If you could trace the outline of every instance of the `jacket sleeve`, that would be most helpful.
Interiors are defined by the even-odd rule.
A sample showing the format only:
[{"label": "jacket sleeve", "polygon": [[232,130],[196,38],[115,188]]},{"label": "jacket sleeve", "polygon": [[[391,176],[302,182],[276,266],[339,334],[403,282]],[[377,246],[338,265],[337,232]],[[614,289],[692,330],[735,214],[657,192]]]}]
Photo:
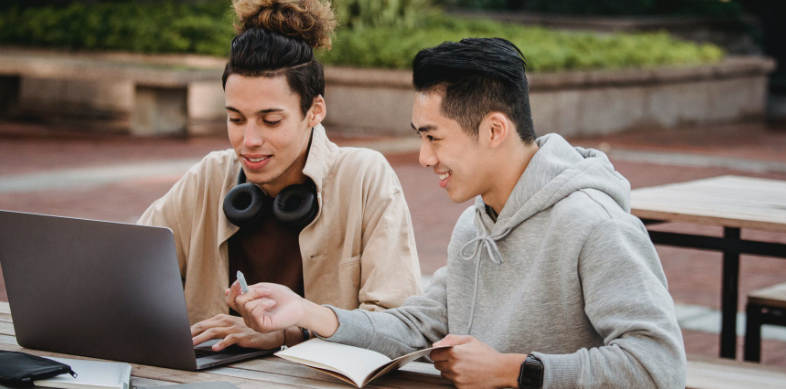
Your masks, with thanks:
[{"label": "jacket sleeve", "polygon": [[338,330],[329,338],[321,338],[328,341],[350,345],[376,351],[393,358],[424,348],[446,336],[448,331],[446,288],[446,278],[447,268],[443,267],[434,273],[431,285],[424,295],[410,296],[401,307],[379,312],[370,312],[362,309],[348,310],[327,306],[335,312],[339,322]]},{"label": "jacket sleeve", "polygon": [[585,312],[597,332],[603,339],[603,346],[561,355],[534,353],[544,364],[544,388],[587,388],[591,387],[636,388],[684,388],[686,384],[686,359],[681,332],[677,323],[673,302],[668,292],[666,280],[657,254],[643,226],[639,228],[619,220],[609,220],[596,227],[586,240],[581,252],[578,266],[585,302]]},{"label": "jacket sleeve", "polygon": [[196,177],[193,168],[184,176],[162,197],[152,203],[139,219],[137,224],[170,228],[173,234],[176,246],[176,251],[182,279],[185,279],[187,264],[188,250],[191,238],[191,212],[182,212],[183,209],[193,210],[192,202],[194,197]]},{"label": "jacket sleeve", "polygon": [[377,201],[363,218],[360,287],[358,293],[359,308],[374,311],[398,307],[410,296],[421,294],[421,276],[419,262],[414,239],[414,233],[408,207],[400,187],[396,187],[393,193]]}]

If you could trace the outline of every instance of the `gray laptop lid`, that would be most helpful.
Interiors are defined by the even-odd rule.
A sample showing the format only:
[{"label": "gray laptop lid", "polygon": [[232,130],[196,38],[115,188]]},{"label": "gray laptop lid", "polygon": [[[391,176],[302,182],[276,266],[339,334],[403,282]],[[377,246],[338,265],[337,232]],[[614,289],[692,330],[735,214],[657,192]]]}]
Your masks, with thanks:
[{"label": "gray laptop lid", "polygon": [[172,231],[162,228],[0,211],[0,264],[4,275],[17,340],[21,347],[187,370],[197,369]]}]

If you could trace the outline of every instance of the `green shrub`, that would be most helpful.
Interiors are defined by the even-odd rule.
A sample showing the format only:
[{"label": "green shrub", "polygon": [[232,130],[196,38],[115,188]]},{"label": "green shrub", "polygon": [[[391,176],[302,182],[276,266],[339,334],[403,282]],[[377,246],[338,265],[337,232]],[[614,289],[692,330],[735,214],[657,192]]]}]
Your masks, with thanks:
[{"label": "green shrub", "polygon": [[[632,34],[602,34],[568,32],[481,20],[450,17],[435,13],[428,0],[336,0],[337,11],[345,27],[337,31],[332,50],[318,53],[319,57],[326,64],[348,66],[408,69],[417,51],[448,41],[455,41],[468,37],[504,37],[519,46],[527,58],[529,69],[533,72],[607,68],[646,67],[662,65],[688,65],[718,61],[725,54],[717,46],[699,45],[674,39],[666,33]],[[171,2],[74,4],[63,7],[13,8],[0,12],[0,42],[21,45],[87,50],[113,50],[152,53],[196,53],[223,57],[228,54],[229,45],[234,35],[229,0],[210,0],[190,5]]]},{"label": "green shrub", "polygon": [[229,1],[217,0],[188,5],[170,2],[142,3],[101,3],[88,5],[80,3],[73,3],[65,7],[13,8],[0,12],[0,42],[21,45],[93,50],[118,50],[154,53],[196,53],[221,56],[227,55],[230,42],[234,35],[229,5]]},{"label": "green shrub", "polygon": [[683,15],[704,16],[737,17],[741,15],[743,10],[740,0],[438,0],[440,4],[453,8],[492,10],[522,10],[537,12],[571,15]]},{"label": "green shrub", "polygon": [[442,16],[434,16],[427,23],[429,29],[387,28],[378,28],[360,33],[350,30],[342,30],[338,32],[331,51],[321,53],[320,58],[325,64],[407,69],[415,55],[421,49],[437,45],[445,41],[455,41],[468,37],[501,37],[510,40],[520,48],[527,59],[528,69],[534,72],[595,69],[604,68],[611,69],[631,67],[648,67],[662,65],[687,65],[716,62],[723,58],[724,52],[716,46],[707,44],[700,45],[675,39],[665,32],[630,34],[605,34],[558,31],[540,27],[527,27],[519,25],[498,23],[488,20],[466,19]]},{"label": "green shrub", "polygon": [[405,27],[412,28],[416,27],[426,18],[436,13],[435,9],[431,0],[333,0],[332,3],[342,27],[358,30],[369,28],[388,27]]}]

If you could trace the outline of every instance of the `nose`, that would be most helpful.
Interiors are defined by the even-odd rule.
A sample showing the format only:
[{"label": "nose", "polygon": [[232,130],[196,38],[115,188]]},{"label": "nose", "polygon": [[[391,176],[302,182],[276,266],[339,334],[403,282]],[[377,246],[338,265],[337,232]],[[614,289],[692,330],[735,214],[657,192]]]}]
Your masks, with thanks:
[{"label": "nose", "polygon": [[432,148],[429,142],[425,138],[422,139],[420,151],[419,156],[419,163],[424,167],[436,166],[438,160],[436,156],[433,152]]},{"label": "nose", "polygon": [[243,143],[245,147],[251,149],[256,148],[261,146],[264,142],[261,129],[252,121],[248,121],[245,127],[244,132],[244,136]]}]

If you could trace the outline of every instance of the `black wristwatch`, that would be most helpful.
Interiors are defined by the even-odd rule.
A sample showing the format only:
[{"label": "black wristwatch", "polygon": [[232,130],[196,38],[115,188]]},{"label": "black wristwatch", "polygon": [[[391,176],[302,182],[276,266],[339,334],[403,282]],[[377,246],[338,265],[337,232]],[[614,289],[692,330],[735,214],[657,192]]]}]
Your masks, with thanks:
[{"label": "black wristwatch", "polygon": [[521,365],[518,383],[520,389],[539,389],[543,387],[544,368],[542,363],[538,358],[531,354],[529,354]]}]

